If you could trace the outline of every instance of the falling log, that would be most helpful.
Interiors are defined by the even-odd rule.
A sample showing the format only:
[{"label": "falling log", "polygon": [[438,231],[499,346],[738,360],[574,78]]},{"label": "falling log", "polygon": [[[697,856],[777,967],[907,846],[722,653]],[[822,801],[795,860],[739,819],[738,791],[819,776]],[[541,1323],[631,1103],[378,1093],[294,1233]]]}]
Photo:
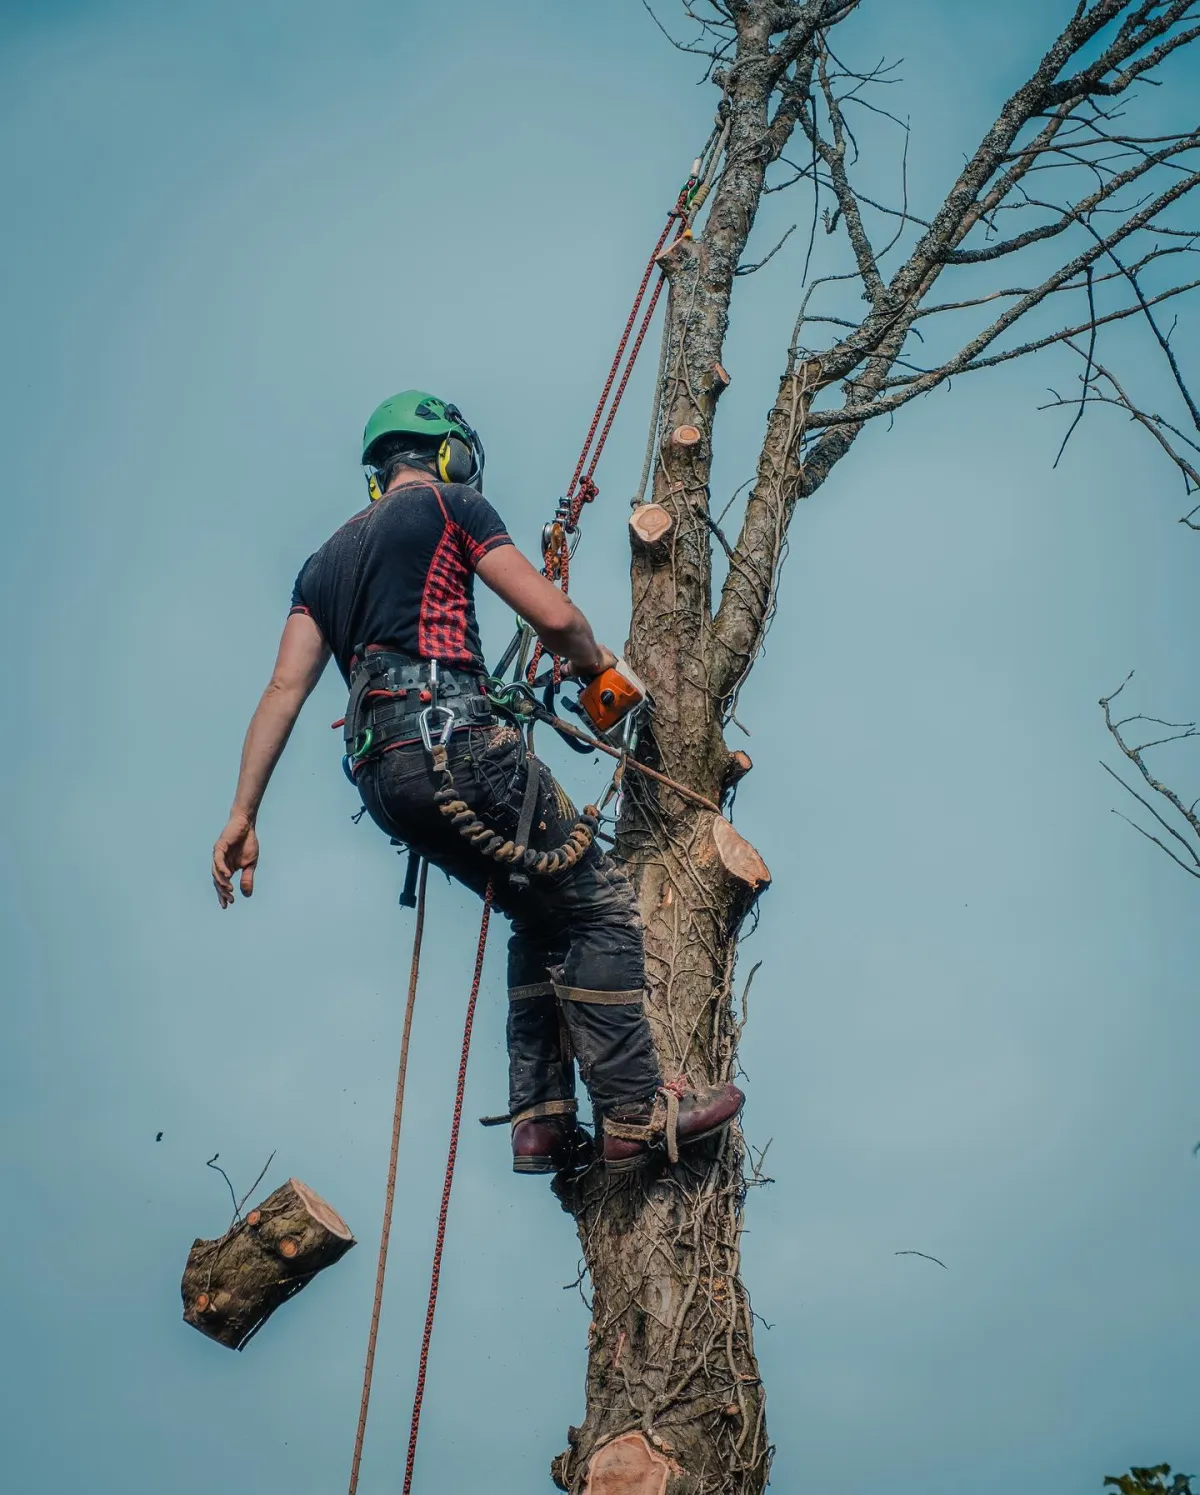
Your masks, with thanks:
[{"label": "falling log", "polygon": [[751,844],[743,838],[730,822],[723,817],[714,817],[711,832],[718,860],[729,874],[756,890],[761,886],[770,885],[771,875],[761,856]]},{"label": "falling log", "polygon": [[279,1306],[302,1289],[317,1273],[336,1262],[356,1243],[347,1225],[328,1203],[297,1179],[291,1178],[217,1240],[196,1239],[190,1251],[181,1284],[184,1320],[211,1339],[239,1351]]},{"label": "falling log", "polygon": [[629,521],[631,546],[658,555],[664,555],[668,548],[666,540],[673,523],[671,516],[663,506],[655,503],[637,505],[631,514]]}]

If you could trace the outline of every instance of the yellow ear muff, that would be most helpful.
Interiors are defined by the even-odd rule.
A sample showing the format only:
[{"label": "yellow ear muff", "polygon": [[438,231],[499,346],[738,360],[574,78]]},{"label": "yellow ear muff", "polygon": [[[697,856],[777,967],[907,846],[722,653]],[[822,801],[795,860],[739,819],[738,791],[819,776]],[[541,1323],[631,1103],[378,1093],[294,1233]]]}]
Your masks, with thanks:
[{"label": "yellow ear muff", "polygon": [[374,473],[368,473],[367,478],[367,483],[370,502],[378,501],[383,495]]},{"label": "yellow ear muff", "polygon": [[437,453],[436,465],[438,474],[442,481],[450,483],[465,484],[471,481],[475,466],[475,459],[472,447],[458,435],[451,433],[446,436]]}]

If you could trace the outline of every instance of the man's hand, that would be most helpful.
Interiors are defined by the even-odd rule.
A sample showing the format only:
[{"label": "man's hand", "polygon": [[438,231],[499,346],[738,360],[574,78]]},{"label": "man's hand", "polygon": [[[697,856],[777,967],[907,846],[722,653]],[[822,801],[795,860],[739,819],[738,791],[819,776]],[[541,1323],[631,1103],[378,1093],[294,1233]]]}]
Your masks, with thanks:
[{"label": "man's hand", "polygon": [[212,861],[212,879],[221,907],[226,909],[234,902],[233,874],[240,869],[240,887],[243,897],[249,898],[252,894],[255,870],[259,856],[259,845],[254,825],[245,815],[234,813],[214,845]]},{"label": "man's hand", "polygon": [[619,663],[619,658],[606,646],[597,643],[597,663],[591,668],[585,670],[577,665],[568,663],[563,672],[565,678],[575,678],[585,684]]}]

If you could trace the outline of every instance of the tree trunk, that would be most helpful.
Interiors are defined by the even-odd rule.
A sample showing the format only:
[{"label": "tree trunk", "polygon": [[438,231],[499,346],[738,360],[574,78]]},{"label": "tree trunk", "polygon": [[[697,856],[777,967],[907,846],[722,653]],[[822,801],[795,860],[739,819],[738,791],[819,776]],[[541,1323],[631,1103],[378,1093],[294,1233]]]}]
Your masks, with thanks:
[{"label": "tree trunk", "polygon": [[[551,1468],[557,1484],[580,1495],[756,1495],[766,1484],[770,1459],[749,1299],[740,1277],[744,1146],[736,1125],[725,1135],[687,1153],[677,1166],[618,1179],[586,1173],[571,1199],[593,1291],[585,1420]],[[729,379],[721,360],[734,272],[752,224],[770,151],[764,149],[770,79],[747,68],[727,90],[722,114],[729,126],[725,165],[702,236],[680,238],[659,260],[669,282],[669,336],[652,504],[636,510],[630,527],[633,604],[629,660],[651,691],[654,707],[638,756],[716,803],[749,768],[749,758],[728,750],[722,732],[722,703],[715,691],[708,486],[714,413]],[[615,852],[634,882],[645,927],[649,989],[647,1009],[665,1074],[699,1085],[735,1078],[738,1029],[730,998],[738,932],[770,875],[760,857],[732,826],[652,780],[628,774]],[[767,23],[744,23],[741,53],[767,55]]]},{"label": "tree trunk", "polygon": [[196,1239],[190,1251],[181,1284],[185,1321],[207,1336],[232,1349],[241,1350],[273,1312],[303,1288],[320,1271],[338,1261],[356,1242],[344,1221],[323,1199],[293,1177],[216,1240]]}]

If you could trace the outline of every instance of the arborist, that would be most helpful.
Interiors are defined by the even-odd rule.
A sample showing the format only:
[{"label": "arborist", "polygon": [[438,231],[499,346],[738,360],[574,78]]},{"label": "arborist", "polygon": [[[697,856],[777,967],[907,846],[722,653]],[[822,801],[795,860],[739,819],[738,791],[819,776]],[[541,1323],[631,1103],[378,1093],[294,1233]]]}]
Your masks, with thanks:
[{"label": "arborist", "polygon": [[[351,693],[345,722],[346,766],[371,817],[387,834],[482,896],[491,881],[495,904],[513,924],[508,955],[509,1115],[514,1171],[542,1174],[603,1158],[606,1167],[629,1167],[717,1132],[735,1117],[745,1097],[730,1083],[692,1090],[679,1081],[664,1086],[643,1006],[646,979],[642,927],[631,885],[594,840],[595,814],[578,813],[548,769],[533,756],[486,672],[472,597],[475,575],[520,615],[578,679],[588,681],[619,664],[576,606],[517,550],[497,512],[482,495],[483,445],[456,407],[422,391],[406,391],[380,404],[365,426],[362,455],[371,501],[305,562],[297,578],[272,677],[249,724],[230,819],[213,847],[212,877],[222,909],[232,905],[234,874],[249,898],[260,851],[255,824],[264,792],[299,713],[332,654]],[[594,1107],[595,1143],[576,1125],[575,1063]]]}]

